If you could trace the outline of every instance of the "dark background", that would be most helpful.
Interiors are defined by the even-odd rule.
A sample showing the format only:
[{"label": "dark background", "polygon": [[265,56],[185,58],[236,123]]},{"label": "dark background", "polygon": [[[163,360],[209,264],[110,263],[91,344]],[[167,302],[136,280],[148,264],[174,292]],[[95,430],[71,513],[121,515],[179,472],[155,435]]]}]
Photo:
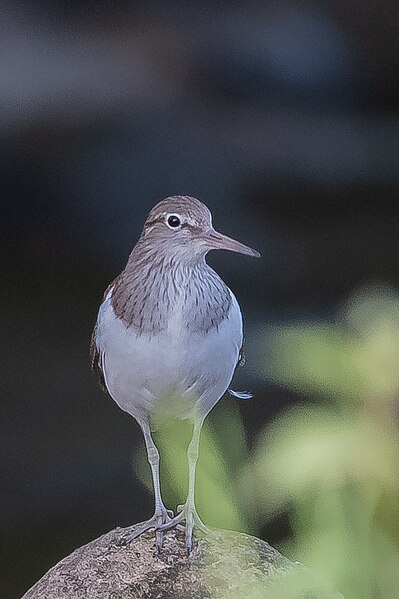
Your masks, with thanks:
[{"label": "dark background", "polygon": [[[132,460],[142,441],[137,425],[100,391],[89,367],[88,346],[102,292],[123,266],[149,209],[163,196],[182,193],[197,196],[211,208],[217,228],[262,251],[262,261],[215,252],[209,259],[237,295],[245,314],[248,360],[235,387],[252,387],[257,400],[239,404],[250,440],[285,404],[299,400],[262,380],[263,335],[269,325],[288,318],[331,316],[352,290],[365,283],[388,283],[399,287],[399,133],[398,122],[399,58],[398,3],[394,0],[282,2],[111,2],[88,0],[19,3],[4,0],[0,9],[0,86],[1,284],[2,376],[0,529],[2,538],[1,597],[16,599],[53,564],[73,549],[118,525],[127,525],[152,515],[152,499],[133,476]],[[285,524],[265,526],[262,534],[274,543],[282,537]]]}]

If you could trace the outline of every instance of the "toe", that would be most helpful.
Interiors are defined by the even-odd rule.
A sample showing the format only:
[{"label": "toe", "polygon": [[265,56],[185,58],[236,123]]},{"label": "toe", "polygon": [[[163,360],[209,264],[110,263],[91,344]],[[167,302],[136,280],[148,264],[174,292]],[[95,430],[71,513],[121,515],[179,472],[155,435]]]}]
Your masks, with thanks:
[{"label": "toe", "polygon": [[130,530],[122,535],[119,540],[119,544],[123,545],[128,544],[135,539],[144,533],[151,529],[155,527],[156,524],[154,516],[151,519],[135,526],[132,531]]},{"label": "toe", "polygon": [[163,531],[156,529],[156,545],[157,553],[160,554],[162,553],[163,543]]},{"label": "toe", "polygon": [[158,553],[162,553],[163,537],[164,535],[162,527],[172,521],[173,517],[173,510],[166,510],[160,514],[156,516],[156,526],[155,530],[156,536],[156,546]]},{"label": "toe", "polygon": [[193,516],[192,512],[188,512],[186,518],[185,542],[185,543],[188,556],[190,554],[192,550],[193,528],[194,523],[193,520]]},{"label": "toe", "polygon": [[204,524],[198,515],[199,514],[195,511],[193,514],[194,524],[196,528],[206,535],[212,535],[217,533],[217,531],[215,531]]},{"label": "toe", "polygon": [[164,523],[159,526],[159,529],[163,531],[173,528],[179,524],[184,520],[185,516],[184,512],[181,512],[178,514],[173,518],[168,520]]}]

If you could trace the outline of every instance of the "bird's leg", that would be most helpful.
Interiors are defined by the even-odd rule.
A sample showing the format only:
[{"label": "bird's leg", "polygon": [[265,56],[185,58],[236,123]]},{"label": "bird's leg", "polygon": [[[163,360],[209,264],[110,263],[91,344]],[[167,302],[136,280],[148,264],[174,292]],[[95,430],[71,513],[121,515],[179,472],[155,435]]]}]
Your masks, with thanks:
[{"label": "bird's leg", "polygon": [[152,471],[153,483],[155,499],[155,509],[154,518],[156,526],[156,546],[158,551],[162,551],[163,533],[158,527],[170,520],[173,516],[173,512],[167,510],[164,505],[162,499],[160,487],[159,462],[159,452],[152,438],[149,425],[147,423],[143,430],[143,432],[146,444],[148,460]]},{"label": "bird's leg", "polygon": [[166,509],[162,500],[160,487],[159,464],[159,452],[152,438],[149,423],[140,423],[142,429],[146,445],[148,461],[151,467],[155,499],[155,511],[153,517],[141,524],[128,534],[125,540],[129,542],[154,527],[156,535],[156,546],[159,553],[162,549],[163,533],[159,526],[172,522],[173,512]]},{"label": "bird's leg", "polygon": [[192,538],[194,525],[205,532],[208,532],[208,530],[200,519],[195,506],[195,490],[196,468],[199,452],[199,447],[200,435],[203,422],[202,420],[194,423],[193,435],[187,450],[187,455],[189,471],[189,484],[187,500],[181,511],[185,516],[186,526],[185,535],[187,552],[190,553],[192,549]]},{"label": "bird's leg", "polygon": [[212,531],[203,523],[198,514],[195,505],[195,487],[196,465],[198,460],[200,435],[203,422],[203,419],[194,423],[193,435],[187,450],[187,454],[189,470],[189,486],[187,499],[184,505],[178,507],[178,512],[177,516],[161,526],[161,530],[168,530],[185,520],[185,532],[187,553],[190,553],[192,549],[192,539],[194,526],[198,528],[207,535],[212,534]]}]

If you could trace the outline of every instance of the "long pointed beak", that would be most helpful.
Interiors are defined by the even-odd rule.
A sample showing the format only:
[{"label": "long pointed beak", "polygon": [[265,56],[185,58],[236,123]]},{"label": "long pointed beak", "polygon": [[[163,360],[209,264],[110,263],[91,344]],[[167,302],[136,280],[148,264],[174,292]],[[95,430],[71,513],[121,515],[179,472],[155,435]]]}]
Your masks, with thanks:
[{"label": "long pointed beak", "polygon": [[231,238],[212,229],[206,236],[205,240],[207,244],[210,249],[223,249],[243,254],[254,257],[260,257],[260,253],[253,249]]}]

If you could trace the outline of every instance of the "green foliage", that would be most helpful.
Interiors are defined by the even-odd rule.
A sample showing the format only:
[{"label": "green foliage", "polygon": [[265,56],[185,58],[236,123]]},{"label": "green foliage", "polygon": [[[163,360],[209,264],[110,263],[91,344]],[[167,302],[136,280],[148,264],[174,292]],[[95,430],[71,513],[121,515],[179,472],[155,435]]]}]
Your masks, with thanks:
[{"label": "green foliage", "polygon": [[349,599],[393,598],[398,596],[399,582],[399,435],[397,415],[397,401],[399,389],[399,297],[390,290],[367,289],[355,294],[342,311],[341,319],[334,324],[301,323],[275,331],[271,342],[273,359],[266,372],[275,382],[312,397],[312,403],[296,407],[278,418],[261,437],[254,458],[254,468],[261,488],[268,489],[263,504],[266,515],[287,510],[291,518],[293,534],[283,547],[289,556],[299,559],[319,572]]},{"label": "green foliage", "polygon": [[[279,547],[287,556],[310,567],[324,580],[348,599],[397,599],[399,592],[399,432],[398,417],[399,375],[399,296],[390,289],[369,288],[356,293],[343,308],[335,322],[299,322],[273,328],[267,335],[270,359],[262,368],[266,380],[299,393],[308,400],[279,415],[262,433],[253,452],[248,451],[241,421],[233,403],[222,402],[210,416],[203,432],[197,482],[198,509],[206,522],[214,526],[258,532],[261,525],[278,514],[288,514],[293,532]],[[170,499],[184,501],[186,489],[186,466],[185,451],[190,435],[160,433],[159,441],[164,468],[168,471],[163,486]],[[280,599],[285,594],[277,592],[273,596]]]},{"label": "green foliage", "polygon": [[[200,454],[197,466],[196,487],[196,501],[199,514],[204,516],[208,525],[221,528],[244,531],[251,529],[250,518],[245,516],[245,506],[236,499],[238,492],[236,488],[239,471],[243,463],[249,460],[242,423],[237,409],[231,404],[216,407],[212,418],[205,421],[201,435]],[[187,494],[188,474],[186,452],[193,427],[186,422],[174,422],[154,433],[154,438],[159,449],[161,457],[161,474],[162,494],[167,505],[176,505],[184,502]],[[152,489],[150,472],[146,462],[146,457],[144,449],[136,463],[138,476],[148,488]]]}]

